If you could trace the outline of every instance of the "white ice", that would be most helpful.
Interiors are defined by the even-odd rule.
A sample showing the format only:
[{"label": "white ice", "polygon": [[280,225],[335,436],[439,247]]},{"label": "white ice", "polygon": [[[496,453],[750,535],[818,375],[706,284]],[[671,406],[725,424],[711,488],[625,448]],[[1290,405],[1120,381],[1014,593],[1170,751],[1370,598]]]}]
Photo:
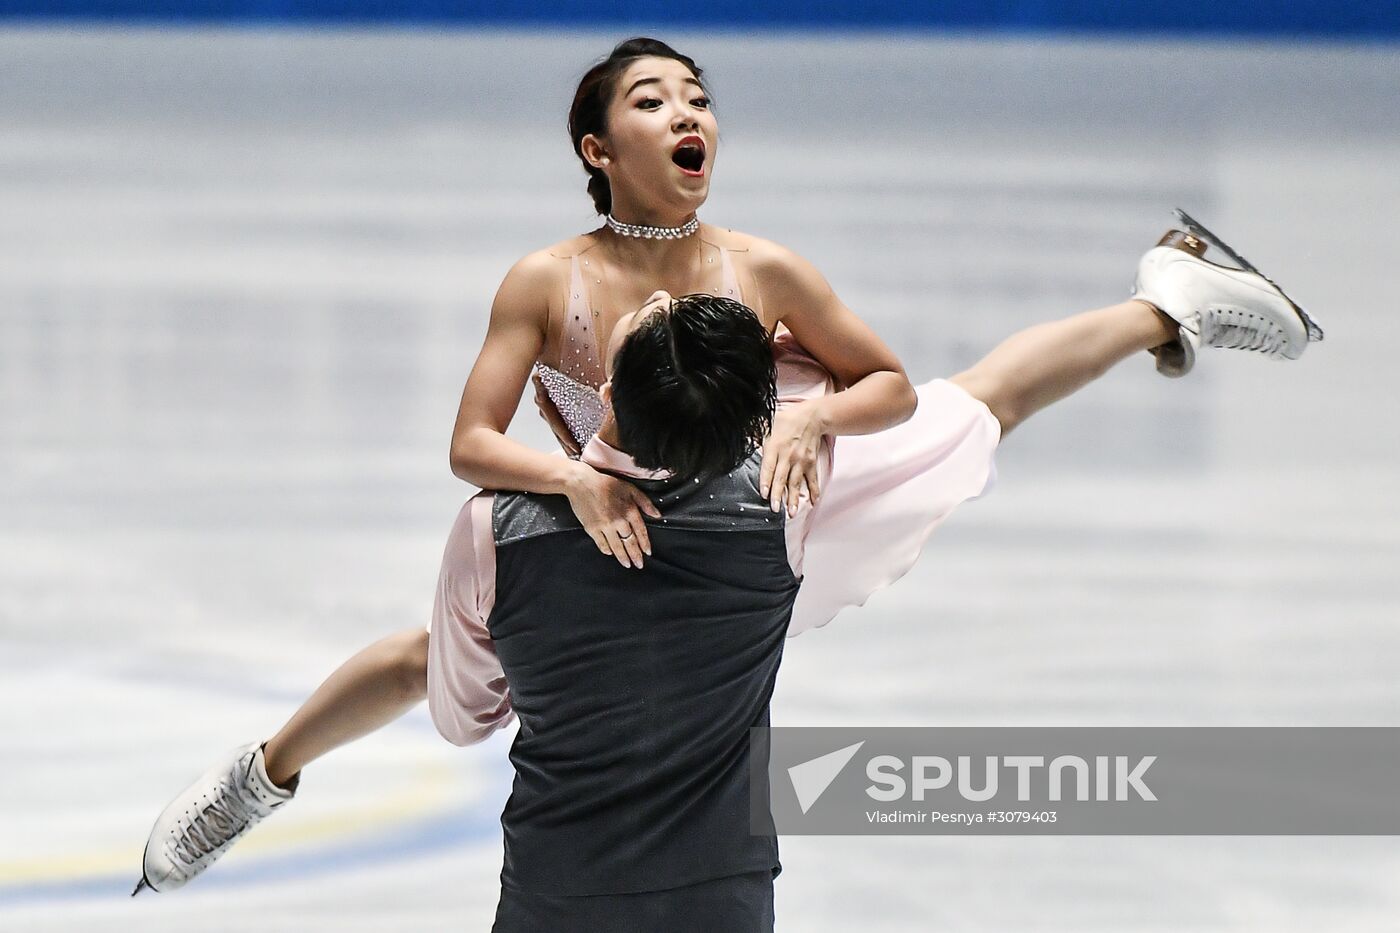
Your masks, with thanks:
[{"label": "white ice", "polygon": [[[299,800],[185,892],[130,900],[148,827],[165,802],[226,748],[268,735],[338,661],[379,635],[426,621],[443,538],[467,490],[446,468],[451,420],[498,282],[519,256],[595,224],[563,125],[573,80],[622,36],[410,31],[120,30],[51,28],[0,31],[0,930],[486,930],[496,901],[506,737],[465,752],[439,741],[422,711],[307,770]],[[719,33],[666,36],[710,71],[723,133],[713,194],[701,218],[771,238],[807,256],[923,379],[957,372],[1018,327],[1126,298],[1135,261],[1183,206],[1221,233],[1318,316],[1329,337],[1286,366],[1210,350],[1188,380],[1158,378],[1146,353],[1013,433],[1000,453],[997,491],[955,514],[905,581],[827,628],[789,643],[773,718],[786,725],[1394,725],[1400,693],[1400,440],[1395,413],[1400,174],[1400,59],[1393,47],[965,36],[765,37]],[[783,931],[1282,931],[1391,929],[1400,910],[1400,851],[1392,838],[796,837],[783,840],[777,914]],[[512,432],[543,448],[550,439],[527,406]]]}]

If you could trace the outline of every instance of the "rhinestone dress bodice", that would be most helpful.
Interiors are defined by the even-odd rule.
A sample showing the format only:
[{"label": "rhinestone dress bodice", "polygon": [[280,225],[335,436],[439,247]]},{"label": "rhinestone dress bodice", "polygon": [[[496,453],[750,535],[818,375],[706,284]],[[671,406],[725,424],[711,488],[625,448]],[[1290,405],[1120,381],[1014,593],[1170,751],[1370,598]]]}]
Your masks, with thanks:
[{"label": "rhinestone dress bodice", "polygon": [[[604,406],[596,386],[603,382],[603,364],[596,337],[595,315],[588,300],[583,268],[590,260],[571,259],[570,291],[561,336],[561,357],[559,369],[537,361],[535,368],[546,391],[579,446],[584,446],[600,428],[604,417]],[[721,283],[717,293],[738,301],[743,300],[728,251],[720,247]]]},{"label": "rhinestone dress bodice", "polygon": [[600,429],[603,420],[604,408],[599,392],[592,386],[581,382],[545,364],[537,364],[536,369],[551,400],[559,412],[570,432],[581,447]]}]

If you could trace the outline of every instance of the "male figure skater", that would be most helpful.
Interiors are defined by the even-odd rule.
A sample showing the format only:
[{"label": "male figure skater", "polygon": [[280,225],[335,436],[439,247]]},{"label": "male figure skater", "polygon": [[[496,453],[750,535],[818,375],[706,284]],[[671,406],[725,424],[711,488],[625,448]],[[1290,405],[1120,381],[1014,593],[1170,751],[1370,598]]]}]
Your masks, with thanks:
[{"label": "male figure skater", "polygon": [[769,724],[769,704],[800,576],[801,536],[811,509],[793,518],[772,510],[759,491],[760,448],[776,405],[775,369],[768,334],[756,314],[730,299],[696,295],[622,318],[609,345],[605,424],[581,454],[590,464],[633,481],[660,504],[665,517],[651,529],[655,551],[641,575],[601,560],[563,497],[518,493],[481,493],[464,506],[448,540],[429,644],[429,706],[438,731],[459,746],[479,741],[517,715],[521,726],[510,754],[517,776],[503,815],[505,854],[495,931],[582,930],[753,931],[773,929],[773,878],[780,869],[775,838],[749,833],[749,728]]}]

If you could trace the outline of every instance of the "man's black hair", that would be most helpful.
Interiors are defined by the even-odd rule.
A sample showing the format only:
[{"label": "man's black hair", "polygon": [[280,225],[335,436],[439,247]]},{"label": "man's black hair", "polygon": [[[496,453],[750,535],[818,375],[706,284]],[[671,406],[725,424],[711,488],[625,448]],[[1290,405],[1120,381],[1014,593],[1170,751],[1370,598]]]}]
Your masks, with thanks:
[{"label": "man's black hair", "polygon": [[675,299],[669,311],[653,312],[627,336],[612,362],[612,404],[621,446],[643,468],[668,470],[686,479],[730,471],[761,443],[770,429],[776,402],[776,374],[769,334],[759,317],[745,305],[731,299],[695,293]]}]

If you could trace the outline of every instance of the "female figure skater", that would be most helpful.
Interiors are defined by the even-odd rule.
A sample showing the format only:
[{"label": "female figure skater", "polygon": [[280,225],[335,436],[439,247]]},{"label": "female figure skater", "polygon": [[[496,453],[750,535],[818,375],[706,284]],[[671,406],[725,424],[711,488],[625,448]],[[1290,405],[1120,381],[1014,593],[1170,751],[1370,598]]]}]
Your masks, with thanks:
[{"label": "female figure skater", "polygon": [[[1079,389],[1130,355],[1148,349],[1164,376],[1186,375],[1201,345],[1257,351],[1272,359],[1296,359],[1322,331],[1268,279],[1184,214],[1185,231],[1172,231],[1140,261],[1133,300],[1021,330],[963,373],[913,388],[894,354],[841,302],[811,264],[770,241],[698,222],[716,157],[717,127],[697,65],[656,39],[631,39],[582,78],[569,115],[570,134],[604,227],[525,257],[509,271],[494,300],[486,340],[465,387],[451,445],[453,473],[482,488],[563,494],[601,553],[640,570],[651,550],[644,515],[660,521],[664,514],[637,488],[575,459],[533,451],[504,435],[534,366],[538,404],[568,453],[577,454],[601,420],[602,355],[597,334],[609,334],[622,313],[676,294],[711,292],[747,303],[774,334],[781,403],[763,452],[761,494],[792,515],[801,495],[819,503],[808,532],[803,581],[788,635],[821,625],[907,572],[931,532],[958,504],[985,491],[994,477],[993,455],[1001,438],[1031,414]],[[427,631],[415,627],[372,644],[335,671],[271,739],[235,750],[170,804],[151,830],[138,889],[176,889],[200,874],[256,823],[293,797],[304,765],[400,716],[427,696]],[[823,437],[836,437],[826,488],[818,482],[817,460]],[[1228,268],[1203,259],[1208,241],[1244,268]]]}]

